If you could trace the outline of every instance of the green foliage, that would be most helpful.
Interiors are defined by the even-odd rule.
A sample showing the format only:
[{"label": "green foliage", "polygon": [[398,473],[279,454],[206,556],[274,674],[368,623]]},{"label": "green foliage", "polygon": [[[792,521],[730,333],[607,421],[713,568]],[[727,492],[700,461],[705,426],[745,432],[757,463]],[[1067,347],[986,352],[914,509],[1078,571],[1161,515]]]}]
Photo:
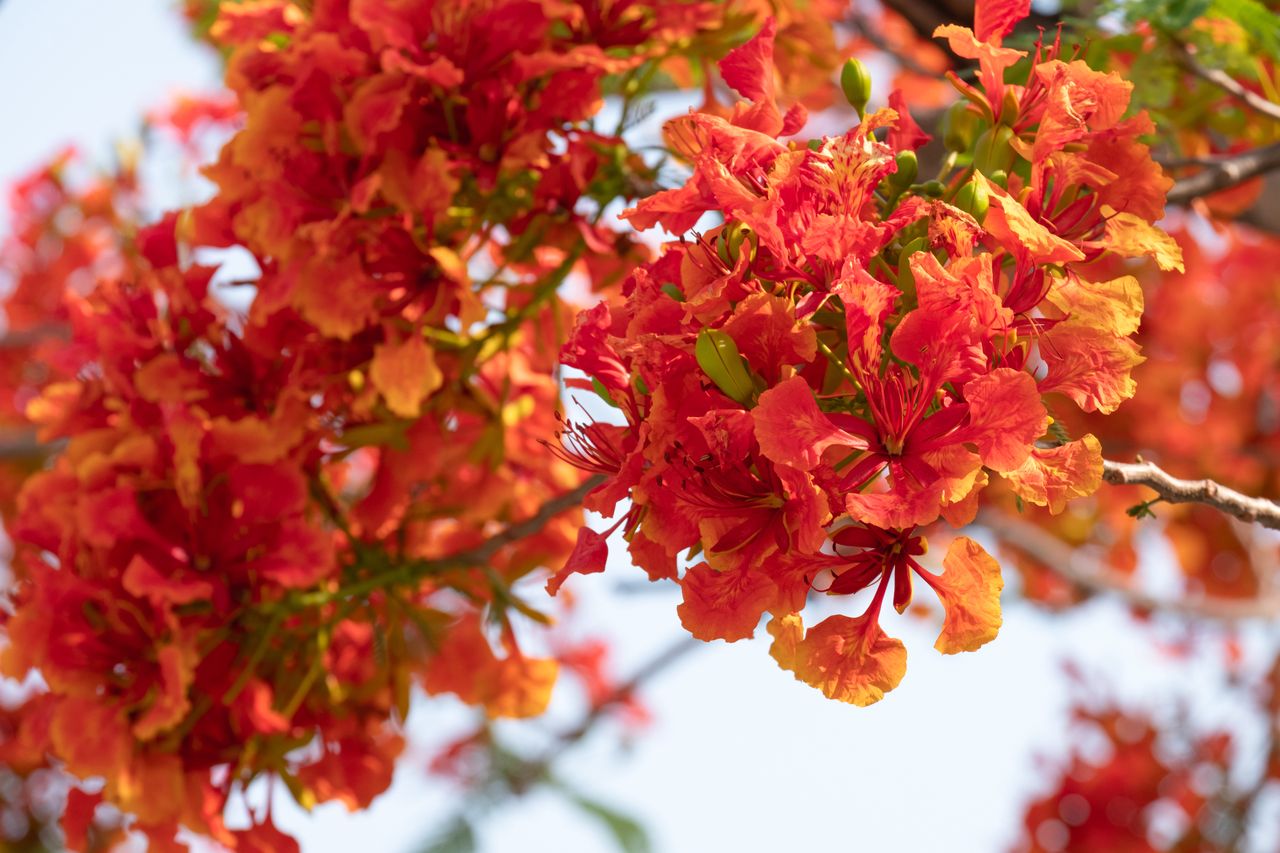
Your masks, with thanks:
[{"label": "green foliage", "polygon": [[644,827],[634,819],[617,811],[610,807],[580,794],[569,792],[568,796],[570,801],[584,812],[597,820],[607,830],[623,853],[650,853],[652,846]]},{"label": "green foliage", "polygon": [[469,821],[460,816],[442,832],[423,847],[419,853],[474,853],[478,849],[476,836],[473,828]]}]

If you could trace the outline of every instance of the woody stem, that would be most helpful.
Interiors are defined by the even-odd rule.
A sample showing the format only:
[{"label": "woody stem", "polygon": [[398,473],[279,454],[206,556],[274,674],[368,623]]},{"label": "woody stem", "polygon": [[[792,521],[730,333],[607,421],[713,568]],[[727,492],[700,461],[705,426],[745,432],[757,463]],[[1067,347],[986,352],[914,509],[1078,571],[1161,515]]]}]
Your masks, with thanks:
[{"label": "woody stem", "polygon": [[1241,520],[1271,529],[1280,529],[1280,504],[1265,498],[1248,496],[1209,479],[1185,480],[1174,477],[1151,462],[1124,463],[1104,460],[1103,479],[1112,485],[1140,485],[1152,489],[1167,503],[1201,503]]}]

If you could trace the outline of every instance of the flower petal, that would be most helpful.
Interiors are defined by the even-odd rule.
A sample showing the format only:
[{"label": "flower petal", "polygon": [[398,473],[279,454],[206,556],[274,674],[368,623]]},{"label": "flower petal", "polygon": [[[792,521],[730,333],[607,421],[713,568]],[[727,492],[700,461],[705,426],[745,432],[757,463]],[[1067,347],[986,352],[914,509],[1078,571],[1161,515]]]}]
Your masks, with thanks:
[{"label": "flower petal", "polygon": [[724,82],[744,97],[755,102],[773,102],[775,98],[774,69],[773,55],[776,26],[774,19],[769,18],[756,36],[746,43],[728,52],[718,65]]},{"label": "flower petal", "polygon": [[980,171],[973,177],[984,185],[992,202],[983,226],[1009,251],[1017,257],[1024,258],[1036,265],[1080,261],[1085,257],[1082,251],[1071,243],[1055,235],[1039,222],[1035,220],[1022,204],[1001,187],[991,182]]},{"label": "flower petal", "polygon": [[1000,599],[1003,581],[999,564],[977,543],[966,537],[957,537],[951,544],[943,561],[944,573],[939,577],[922,571],[921,576],[935,590],[946,611],[944,625],[935,645],[936,649],[945,654],[976,650],[996,637],[1002,622]]},{"label": "flower petal", "polygon": [[819,409],[809,386],[802,377],[793,377],[761,394],[756,408],[752,411],[757,441],[763,454],[775,462],[808,471],[818,465],[825,450],[833,445],[864,449],[868,446],[866,440],[840,429]]},{"label": "flower petal", "polygon": [[1036,448],[1019,469],[1003,475],[1018,496],[1027,502],[1040,506],[1047,506],[1052,514],[1059,514],[1070,500],[1091,494],[1100,487],[1103,463],[1099,441],[1092,435],[1086,435],[1080,439],[1057,447],[1044,449]]},{"label": "flower petal", "polygon": [[399,343],[387,343],[376,346],[369,372],[370,380],[382,395],[389,409],[399,417],[416,418],[420,414],[422,402],[443,384],[443,376],[435,360],[434,353],[420,335],[414,334]]},{"label": "flower petal", "polygon": [[682,624],[695,638],[706,641],[721,639],[729,642],[752,637],[762,615],[777,596],[777,589],[772,581],[763,574],[744,565],[735,570],[720,572],[703,563],[688,570],[682,580],[683,602],[677,609]]},{"label": "flower petal", "polygon": [[868,613],[856,618],[840,615],[830,616],[801,636],[803,625],[798,615],[771,620],[769,630],[775,639],[770,651],[782,668],[792,671],[796,678],[820,690],[829,698],[861,706],[872,705],[900,683],[906,668],[906,650],[901,642],[884,634],[873,614]]},{"label": "flower petal", "polygon": [[546,584],[547,593],[554,596],[570,575],[599,573],[605,570],[608,555],[607,536],[588,527],[583,527],[579,529],[575,546],[564,566],[549,579]]},{"label": "flower petal", "polygon": [[1002,473],[1018,469],[1028,457],[1035,441],[1043,435],[1048,426],[1048,417],[1034,379],[1028,373],[1007,368],[998,368],[989,374],[975,378],[965,385],[964,392],[970,407],[971,424],[965,436],[976,443],[984,465]]}]

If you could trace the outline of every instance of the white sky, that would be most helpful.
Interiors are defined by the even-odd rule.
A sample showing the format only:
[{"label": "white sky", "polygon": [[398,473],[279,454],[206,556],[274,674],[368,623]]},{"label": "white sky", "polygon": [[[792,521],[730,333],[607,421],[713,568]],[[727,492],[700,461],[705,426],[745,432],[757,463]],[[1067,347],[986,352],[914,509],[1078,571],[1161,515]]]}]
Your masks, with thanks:
[{"label": "white sky", "polygon": [[[1023,606],[1007,604],[1005,626],[997,640],[976,654],[944,658],[931,650],[937,627],[885,614],[885,628],[909,646],[909,670],[901,686],[876,707],[859,709],[831,702],[775,667],[763,639],[701,649],[648,688],[644,695],[658,719],[627,754],[606,729],[565,760],[562,774],[586,793],[638,817],[649,828],[659,853],[802,850],[935,851],[986,853],[1007,848],[1017,833],[1023,803],[1046,783],[1034,757],[1062,750],[1068,688],[1059,667],[1068,652],[1108,679],[1120,696],[1167,708],[1167,696],[1180,684],[1212,684],[1211,665],[1171,666],[1136,635],[1117,606],[1092,605],[1066,618],[1049,618]],[[141,114],[175,90],[207,90],[217,83],[216,62],[189,42],[165,0],[0,0],[0,181],[6,183],[70,140],[105,158],[112,140],[133,131]],[[424,749],[369,812],[353,816],[331,805],[310,816],[287,810],[277,820],[302,838],[304,851],[410,851],[457,807],[456,795],[446,786],[423,778]],[[640,573],[616,565],[606,574],[570,580],[585,625],[616,643],[620,670],[628,671],[680,635],[674,586],[627,594],[617,590],[620,577],[634,580]],[[484,851],[588,853],[615,849],[593,823],[552,795],[536,795],[499,811],[481,828]],[[438,743],[467,719],[458,706],[449,699],[418,703],[409,728],[422,743]],[[1200,704],[1207,719],[1230,717],[1230,698]]]}]

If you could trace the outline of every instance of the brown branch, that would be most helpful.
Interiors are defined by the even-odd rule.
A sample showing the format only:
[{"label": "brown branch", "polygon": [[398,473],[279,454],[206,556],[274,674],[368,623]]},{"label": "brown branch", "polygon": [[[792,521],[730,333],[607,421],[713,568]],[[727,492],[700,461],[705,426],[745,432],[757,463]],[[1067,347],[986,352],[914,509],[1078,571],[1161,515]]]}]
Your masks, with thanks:
[{"label": "brown branch", "polygon": [[1208,479],[1186,480],[1175,478],[1151,462],[1124,463],[1104,460],[1103,478],[1112,485],[1140,485],[1152,489],[1167,503],[1199,503],[1211,506],[1226,514],[1246,522],[1280,530],[1280,504],[1264,498],[1248,496]]},{"label": "brown branch", "polygon": [[426,577],[448,571],[485,566],[502,547],[540,532],[556,515],[579,506],[587,494],[603,483],[608,478],[598,474],[589,478],[574,489],[547,500],[532,517],[509,526],[475,548],[445,557],[407,561],[363,579],[334,590],[318,590],[298,595],[289,600],[289,606],[299,609],[325,605],[341,599],[352,599],[379,590],[420,581]]},{"label": "brown branch", "polygon": [[[557,778],[554,772],[556,763],[581,744],[614,706],[631,698],[641,686],[662,673],[694,650],[707,644],[688,635],[684,635],[673,643],[665,647],[588,710],[579,724],[563,733],[551,744],[534,757],[527,758],[509,749],[494,735],[486,722],[476,734],[489,732],[490,766],[488,774],[473,789],[451,821],[444,823],[446,827],[470,828],[470,821],[514,798],[524,796],[542,787],[556,790],[571,797],[579,796]],[[443,849],[438,840],[430,849]]]},{"label": "brown branch", "polygon": [[912,56],[902,52],[899,47],[890,43],[877,25],[869,21],[865,15],[851,10],[846,19],[847,24],[876,49],[891,56],[903,69],[921,76],[942,80],[947,79],[944,73],[927,68]]},{"label": "brown branch", "polygon": [[0,336],[0,350],[26,348],[50,340],[69,341],[71,333],[70,326],[65,324],[48,323],[34,326],[30,328],[11,330]]},{"label": "brown branch", "polygon": [[[905,19],[922,39],[932,40],[934,31],[940,25],[956,23],[968,26],[974,21],[975,3],[971,0],[883,0],[883,5],[892,10]],[[1019,29],[1032,34],[1038,28],[1053,30],[1061,21],[1061,16],[1055,14],[1045,15],[1030,9],[1028,15],[1018,23]]]},{"label": "brown branch", "polygon": [[600,473],[589,478],[574,489],[546,501],[533,516],[524,521],[510,525],[501,532],[488,539],[482,546],[447,560],[468,560],[470,565],[479,565],[485,563],[504,546],[540,532],[552,518],[566,511],[580,506],[586,495],[605,482],[607,477]]},{"label": "brown branch", "polygon": [[984,509],[978,515],[977,522],[990,530],[1000,539],[1033,557],[1076,587],[1087,592],[1117,596],[1136,610],[1154,613],[1168,613],[1186,617],[1230,622],[1257,619],[1273,620],[1280,618],[1280,597],[1272,597],[1238,600],[1212,597],[1170,598],[1155,596],[1134,588],[1129,579],[1081,549],[1072,547],[1056,537],[1029,522],[998,511]]},{"label": "brown branch", "polygon": [[23,460],[41,460],[59,451],[66,441],[44,442],[39,441],[34,430],[20,429],[0,429],[0,462]]},{"label": "brown branch", "polygon": [[1170,204],[1185,205],[1196,199],[1231,187],[1280,167],[1280,142],[1225,157],[1213,158],[1208,166],[1194,175],[1177,181],[1168,193],[1167,200]]},{"label": "brown branch", "polygon": [[615,686],[613,690],[590,709],[579,724],[561,735],[558,743],[541,759],[541,763],[548,766],[554,763],[557,757],[585,738],[594,728],[616,705],[624,703],[634,696],[641,686],[695,650],[708,644],[689,635],[683,635],[643,664],[625,681]]},{"label": "brown branch", "polygon": [[1273,103],[1243,86],[1240,82],[1220,69],[1210,68],[1201,65],[1185,44],[1175,42],[1177,58],[1184,67],[1193,74],[1214,85],[1236,98],[1255,111],[1276,121],[1280,121],[1280,104]]},{"label": "brown branch", "polygon": [[931,0],[885,0],[884,5],[898,14],[907,21],[921,38],[931,40],[935,29],[939,26],[951,23],[963,23],[973,19],[973,4],[960,0],[944,0],[940,2],[931,2]]}]

